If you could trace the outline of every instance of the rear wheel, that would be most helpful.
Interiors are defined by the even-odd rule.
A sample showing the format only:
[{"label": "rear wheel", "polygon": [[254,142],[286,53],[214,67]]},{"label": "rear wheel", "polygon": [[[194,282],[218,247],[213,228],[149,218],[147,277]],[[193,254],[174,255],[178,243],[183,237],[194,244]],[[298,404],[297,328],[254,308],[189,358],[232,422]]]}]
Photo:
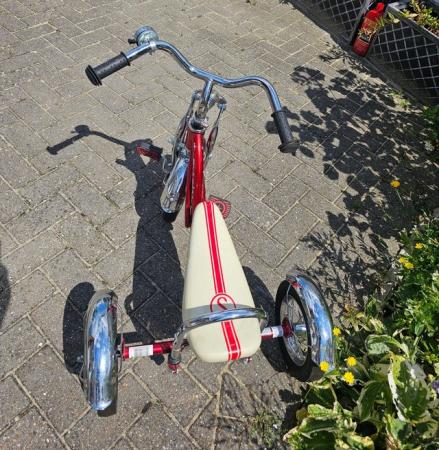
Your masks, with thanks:
[{"label": "rear wheel", "polygon": [[289,282],[285,280],[279,286],[276,297],[275,310],[275,321],[283,326],[285,335],[279,339],[281,350],[289,373],[300,381],[311,381],[320,378],[321,372],[312,359],[311,344],[311,335],[310,328],[311,318],[307,317],[299,297],[294,289]]},{"label": "rear wheel", "polygon": [[114,414],[116,410],[119,366],[117,342],[117,298],[113,291],[102,290],[95,293],[91,300],[87,309],[84,325],[84,362],[80,377],[89,405],[101,415],[109,415]]}]

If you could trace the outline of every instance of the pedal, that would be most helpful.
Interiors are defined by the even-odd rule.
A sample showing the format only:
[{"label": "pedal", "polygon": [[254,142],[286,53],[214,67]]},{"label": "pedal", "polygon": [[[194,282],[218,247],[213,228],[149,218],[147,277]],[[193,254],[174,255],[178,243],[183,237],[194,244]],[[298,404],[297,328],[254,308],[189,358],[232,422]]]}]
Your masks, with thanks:
[{"label": "pedal", "polygon": [[144,144],[136,146],[136,151],[139,155],[148,157],[156,161],[160,161],[162,157],[162,155],[163,149],[152,144],[148,143],[142,143]]},{"label": "pedal", "polygon": [[224,219],[225,219],[229,216],[231,209],[231,203],[228,201],[224,199],[212,195],[209,197],[209,201],[210,201],[217,205]]}]

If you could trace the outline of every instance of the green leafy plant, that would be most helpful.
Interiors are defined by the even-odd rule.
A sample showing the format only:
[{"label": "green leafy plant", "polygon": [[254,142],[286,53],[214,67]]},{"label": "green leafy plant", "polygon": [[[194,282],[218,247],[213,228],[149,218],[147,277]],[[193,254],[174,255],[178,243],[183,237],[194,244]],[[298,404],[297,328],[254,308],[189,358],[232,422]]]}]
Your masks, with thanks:
[{"label": "green leafy plant", "polygon": [[411,234],[404,234],[401,239],[404,246],[404,255],[399,258],[400,265],[399,274],[402,280],[387,304],[391,308],[393,324],[406,336],[412,336],[418,343],[421,352],[420,357],[421,361],[432,364],[439,363],[439,351],[437,341],[439,337],[438,325],[439,321],[439,225],[438,221],[431,220],[424,218],[419,226],[413,230]]},{"label": "green leafy plant", "polygon": [[257,441],[261,441],[263,445],[269,448],[273,448],[276,442],[278,442],[281,436],[281,422],[280,418],[275,416],[270,411],[264,410],[251,419],[250,428],[249,434],[251,438]]},{"label": "green leafy plant", "polygon": [[436,17],[432,9],[425,6],[422,1],[418,0],[410,0],[408,8],[403,11],[404,16],[414,21],[419,25],[427,29],[433,33],[439,36],[439,18]]},{"label": "green leafy plant", "polygon": [[297,425],[283,438],[295,449],[375,449],[426,450],[439,448],[438,424],[439,420],[439,405],[434,386],[439,375],[438,345],[435,341],[439,319],[438,271],[439,265],[439,224],[433,220],[424,218],[421,223],[410,235],[403,235],[404,254],[398,261],[399,284],[388,301],[384,302],[376,298],[370,298],[362,312],[349,308],[345,311],[346,328],[340,334],[337,329],[336,339],[339,364],[333,371],[327,372],[322,379],[310,384],[302,407],[297,413]]}]

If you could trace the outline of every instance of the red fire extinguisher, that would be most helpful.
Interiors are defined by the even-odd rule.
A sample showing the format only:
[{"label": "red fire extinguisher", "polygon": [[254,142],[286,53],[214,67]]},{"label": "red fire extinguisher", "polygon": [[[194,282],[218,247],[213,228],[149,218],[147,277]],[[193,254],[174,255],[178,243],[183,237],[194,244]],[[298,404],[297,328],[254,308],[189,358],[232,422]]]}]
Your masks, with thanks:
[{"label": "red fire extinguisher", "polygon": [[381,2],[377,2],[376,7],[368,11],[364,18],[358,31],[357,35],[353,44],[353,48],[354,52],[360,56],[365,56],[369,49],[371,41],[374,36],[378,30],[378,26],[379,20],[384,14],[385,4]]}]

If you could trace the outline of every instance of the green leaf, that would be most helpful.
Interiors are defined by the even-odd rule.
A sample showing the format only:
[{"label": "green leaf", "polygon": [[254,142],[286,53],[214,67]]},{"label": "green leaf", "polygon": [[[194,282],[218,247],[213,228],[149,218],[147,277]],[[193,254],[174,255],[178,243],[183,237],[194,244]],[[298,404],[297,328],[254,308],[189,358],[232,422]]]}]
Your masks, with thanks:
[{"label": "green leaf", "polygon": [[336,439],[336,449],[362,450],[374,450],[374,444],[372,440],[369,436],[361,436],[353,432],[343,435],[341,439]]},{"label": "green leaf", "polygon": [[[411,432],[411,426],[406,422],[402,420],[396,418],[390,415],[386,415],[385,418],[386,428],[387,432],[392,438],[395,443],[400,444],[406,441]],[[399,444],[398,447],[402,447]]]},{"label": "green leaf", "polygon": [[361,421],[367,420],[371,415],[375,401],[379,399],[381,394],[387,386],[387,381],[377,381],[373,380],[366,383],[363,388],[357,403],[358,407],[359,417]]},{"label": "green leaf", "polygon": [[323,431],[331,432],[335,432],[338,428],[338,423],[337,419],[319,419],[307,416],[309,417],[304,419],[298,429],[302,433],[308,435],[315,433],[319,433]]},{"label": "green leaf", "polygon": [[411,363],[402,357],[395,355],[392,359],[392,363],[390,367],[388,378],[394,404],[398,412],[398,417],[402,420],[407,420],[413,422],[419,422],[428,419],[430,416],[428,411],[429,399],[429,390],[425,381],[425,374],[419,366]]},{"label": "green leaf", "polygon": [[393,352],[397,351],[400,347],[400,343],[395,339],[387,335],[376,335],[372,334],[367,337],[365,344],[369,355],[382,355],[386,353]]},{"label": "green leaf", "polygon": [[326,419],[327,418],[337,418],[339,414],[337,413],[339,412],[332,410],[334,409],[329,409],[317,404],[310,404],[312,405],[308,405],[308,415],[311,417]]},{"label": "green leaf", "polygon": [[306,396],[307,403],[320,404],[325,407],[332,408],[334,403],[336,400],[332,391],[330,383],[326,384],[328,385],[322,386],[317,386],[315,385],[311,386]]},{"label": "green leaf", "polygon": [[333,434],[327,432],[323,432],[316,434],[309,435],[303,434],[299,429],[295,429],[288,433],[287,441],[291,446],[292,449],[309,450],[333,450],[334,448],[335,438]]}]

